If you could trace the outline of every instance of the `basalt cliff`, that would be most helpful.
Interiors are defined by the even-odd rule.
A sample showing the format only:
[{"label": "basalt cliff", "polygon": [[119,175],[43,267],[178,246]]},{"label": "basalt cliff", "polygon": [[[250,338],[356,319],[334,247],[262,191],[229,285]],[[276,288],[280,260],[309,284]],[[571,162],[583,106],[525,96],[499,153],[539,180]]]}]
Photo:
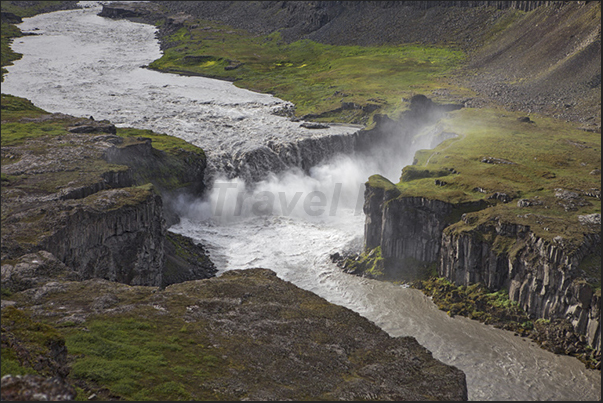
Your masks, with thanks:
[{"label": "basalt cliff", "polygon": [[[216,270],[203,246],[166,229],[179,219],[170,200],[182,193],[201,195],[208,164],[203,151],[182,141],[146,131],[118,129],[110,123],[39,111],[25,100],[2,95],[2,366],[23,375],[2,378],[3,400],[32,397],[32,388],[47,398],[237,400],[301,399],[352,400],[467,400],[465,374],[438,361],[412,338],[391,338],[368,320],[281,280],[268,270],[234,271],[213,279]],[[345,137],[319,138],[291,144],[268,144],[241,160],[233,173],[255,181],[267,172],[295,166],[306,170],[336,152],[363,152],[377,143],[412,139],[425,124],[436,125],[429,151],[419,153],[414,165],[402,172],[400,184],[376,176],[367,181],[364,206],[366,254],[378,254],[384,278],[410,280],[430,270],[460,286],[482,283],[492,291],[502,290],[534,319],[565,319],[585,339],[600,362],[600,186],[600,94],[600,2],[364,2],[160,2],[108,5],[102,11],[107,16],[162,24],[158,34],[163,50],[173,45],[169,36],[200,16],[259,33],[280,32],[285,40],[309,39],[336,45],[377,45],[397,43],[452,44],[468,52],[468,62],[449,84],[473,88],[475,96],[437,105],[424,96],[413,97],[400,120],[375,114],[373,128]],[[470,126],[436,123],[447,118],[476,122],[491,112],[464,112],[461,107],[482,107],[502,104],[508,111],[492,113],[506,125],[500,137],[476,137]],[[541,130],[538,138],[549,136],[559,153],[514,154],[505,150],[506,143],[522,144],[525,128]],[[573,130],[527,114],[536,113],[570,122]],[[479,147],[454,151],[467,138]],[[3,11],[3,23],[20,18]],[[539,158],[546,164],[535,168],[528,161]],[[529,150],[545,149],[546,139]]]},{"label": "basalt cliff", "polygon": [[417,278],[425,267],[435,264],[438,276],[446,278],[457,285],[483,284],[491,290],[507,289],[509,298],[517,303],[534,318],[550,319],[565,318],[571,322],[576,332],[585,336],[592,347],[600,354],[601,345],[600,324],[601,291],[593,286],[591,275],[581,266],[587,259],[600,254],[600,215],[582,216],[584,235],[577,244],[566,243],[562,238],[544,239],[534,233],[529,226],[511,222],[499,217],[490,217],[484,222],[477,223],[477,217],[471,211],[486,211],[489,206],[486,200],[477,202],[453,203],[416,196],[405,197],[393,187],[382,187],[368,182],[365,193],[365,247],[369,251],[379,246],[382,259],[388,259],[385,276],[410,281]]}]

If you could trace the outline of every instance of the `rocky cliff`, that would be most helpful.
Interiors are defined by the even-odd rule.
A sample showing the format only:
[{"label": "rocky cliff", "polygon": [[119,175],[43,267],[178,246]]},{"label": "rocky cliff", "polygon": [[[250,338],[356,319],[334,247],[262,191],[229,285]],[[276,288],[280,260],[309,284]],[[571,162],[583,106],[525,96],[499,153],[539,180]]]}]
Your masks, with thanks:
[{"label": "rocky cliff", "polygon": [[[25,128],[36,133],[36,125],[45,127],[40,136],[30,134],[20,138],[3,137],[2,154],[2,272],[3,290],[16,291],[38,284],[40,279],[60,278],[73,279],[102,278],[127,284],[159,286],[179,281],[211,277],[215,271],[204,250],[179,237],[173,239],[166,251],[167,218],[174,215],[162,198],[182,191],[199,195],[202,189],[205,158],[202,151],[181,141],[139,131],[130,136],[128,130],[121,136],[116,135],[117,130],[113,124],[59,114],[43,114],[39,117],[25,117],[11,124],[12,133]],[[153,147],[152,138],[140,137],[141,133],[151,135],[164,150]],[[17,99],[3,95],[3,106]],[[198,253],[199,260],[187,255]],[[52,130],[55,135],[44,135]],[[163,275],[170,272],[165,281]]]},{"label": "rocky cliff", "polygon": [[465,225],[474,224],[471,212],[486,209],[490,205],[484,200],[462,203],[452,203],[421,197],[405,197],[391,182],[375,175],[366,185],[364,210],[366,215],[365,228],[365,250],[369,251],[377,247],[381,248],[381,257],[386,259],[386,273],[389,277],[408,280],[416,277],[430,265],[436,265],[438,275],[458,285],[484,284],[488,289],[496,291],[506,288],[510,300],[515,301],[534,318],[554,319],[565,318],[571,322],[576,332],[585,336],[590,346],[600,353],[600,289],[595,289],[581,265],[589,257],[600,253],[600,223],[587,224],[586,233],[579,243],[564,242],[562,236],[552,240],[543,239],[532,232],[529,226],[504,221],[497,217],[467,230]]},{"label": "rocky cliff", "polygon": [[161,197],[153,193],[152,189],[127,188],[98,192],[82,200],[83,205],[77,205],[63,214],[58,214],[53,221],[57,230],[40,242],[42,248],[50,252],[69,267],[76,269],[82,278],[100,278],[132,285],[161,285],[165,259],[164,252],[165,222],[163,218]]},{"label": "rocky cliff", "polygon": [[[467,232],[454,232],[454,225],[444,230],[441,237],[441,250],[438,260],[438,274],[449,279],[458,285],[468,285],[480,282],[493,290],[508,289],[509,299],[518,302],[523,309],[534,317],[547,319],[566,318],[571,322],[577,332],[586,336],[589,344],[597,351],[601,351],[600,290],[596,291],[585,281],[584,274],[580,267],[581,262],[590,255],[597,253],[597,244],[600,248],[600,233],[587,234],[579,245],[567,245],[561,240],[548,241],[537,236],[528,227],[495,221]],[[508,238],[513,245],[509,251],[498,250],[492,241],[485,241],[485,234],[491,234],[492,238],[501,237]]]}]

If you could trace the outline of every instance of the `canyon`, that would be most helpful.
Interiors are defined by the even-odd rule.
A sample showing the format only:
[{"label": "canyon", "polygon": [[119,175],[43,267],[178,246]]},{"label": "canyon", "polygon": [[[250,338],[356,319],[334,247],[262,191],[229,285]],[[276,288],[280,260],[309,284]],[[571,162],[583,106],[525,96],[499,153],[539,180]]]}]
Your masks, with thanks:
[{"label": "canyon", "polygon": [[[462,372],[431,357],[413,338],[392,338],[358,315],[321,302],[266,270],[224,271],[214,246],[181,235],[192,218],[182,207],[182,197],[200,197],[210,191],[213,179],[260,183],[294,168],[308,175],[338,154],[373,155],[377,152],[395,154],[402,160],[413,160],[415,149],[431,149],[446,141],[454,142],[463,137],[449,130],[435,130],[423,138],[416,137],[420,130],[437,124],[451,112],[501,100],[511,110],[559,113],[587,133],[600,133],[600,113],[590,103],[583,108],[534,108],[534,103],[508,102],[504,99],[482,94],[469,98],[433,95],[439,103],[419,94],[407,100],[408,109],[394,119],[369,109],[373,126],[305,123],[278,100],[254,101],[269,114],[286,116],[272,136],[239,145],[229,140],[228,150],[199,140],[183,129],[180,137],[204,149],[180,141],[165,147],[164,136],[145,130],[127,132],[123,121],[116,124],[42,112],[10,124],[50,124],[61,132],[60,136],[2,145],[3,172],[2,273],[4,315],[15,315],[9,307],[33,307],[33,316],[72,326],[114,317],[130,310],[152,320],[161,320],[166,313],[183,321],[169,327],[207,321],[216,332],[206,335],[226,357],[234,351],[223,335],[251,331],[258,332],[237,351],[243,352],[276,328],[284,332],[277,345],[263,349],[292,355],[291,348],[308,342],[297,327],[299,317],[311,318],[318,303],[328,319],[312,322],[313,346],[327,346],[321,354],[337,357],[337,364],[316,361],[318,356],[308,355],[284,376],[269,375],[280,383],[289,383],[293,372],[308,371],[311,365],[347,373],[354,363],[354,379],[317,381],[318,373],[307,374],[320,389],[291,392],[285,388],[268,390],[239,368],[236,377],[219,374],[199,396],[233,398],[298,398],[298,393],[325,398],[365,399],[467,399],[467,385]],[[600,189],[560,190],[544,203],[580,212],[576,223],[582,236],[546,236],[538,226],[486,211],[510,205],[499,189],[472,192],[470,197],[458,201],[410,192],[382,176],[370,177],[364,192],[364,253],[379,248],[390,280],[412,279],[429,267],[458,286],[482,283],[492,290],[508,290],[508,295],[535,319],[565,319],[586,339],[600,363],[600,286],[583,264],[600,254],[600,215],[581,201],[600,206]],[[271,24],[248,25],[281,6],[287,15],[307,16],[308,26],[291,19],[282,35],[289,40],[352,37],[337,33],[353,15],[361,14],[365,5],[297,2],[266,2],[257,19],[242,18],[248,3],[235,12],[233,2],[153,2],[149,5],[106,5],[102,10],[107,16],[149,22],[164,19],[169,22],[157,33],[165,50],[170,35],[186,26],[191,17],[202,14],[251,30],[272,30]],[[558,2],[441,2],[425,7],[422,1],[404,8],[386,1],[378,7],[395,16],[404,12],[444,15],[443,8],[450,7],[452,14],[483,18],[483,24],[464,43],[469,49],[508,9],[530,12],[526,18],[553,18],[547,13],[588,15],[594,4],[564,5]],[[413,375],[422,380],[418,389],[396,385],[403,369],[393,361],[413,362]],[[354,339],[317,333],[321,327],[338,328],[358,322]],[[459,167],[428,179],[447,190],[464,171]],[[261,372],[270,366],[261,357],[240,355],[236,358]],[[236,122],[248,119],[238,110],[221,130],[236,137]],[[296,295],[301,304],[295,313],[283,308],[289,303],[279,299],[285,293]],[[570,91],[551,95],[537,86],[529,89],[552,99],[577,97]],[[524,209],[537,199],[519,198],[520,193],[509,196],[512,204]],[[368,357],[362,354],[376,345],[393,356]],[[232,318],[260,317],[262,326],[245,321],[234,327]],[[380,37],[395,38],[369,30],[361,39],[373,43]],[[84,389],[107,398],[116,397],[88,383]],[[143,129],[158,127],[146,117],[136,122]],[[425,157],[424,152],[412,163],[420,173]],[[577,141],[581,148],[597,147],[595,140]],[[88,290],[72,302],[62,297],[80,293],[82,287]],[[389,381],[379,387],[371,380],[377,375]],[[488,52],[474,53],[474,64]],[[492,82],[475,84],[486,91]],[[3,109],[11,108],[3,93]],[[590,41],[581,50],[592,52]],[[137,294],[131,301],[128,296],[131,288]],[[398,145],[422,142],[412,148]],[[214,291],[199,296],[205,287]],[[295,6],[306,11],[295,15]],[[594,162],[584,160],[590,171]],[[527,89],[521,83],[514,91]],[[592,70],[589,58],[586,75]],[[255,299],[265,292],[266,300]],[[584,102],[592,101],[590,91]]]}]

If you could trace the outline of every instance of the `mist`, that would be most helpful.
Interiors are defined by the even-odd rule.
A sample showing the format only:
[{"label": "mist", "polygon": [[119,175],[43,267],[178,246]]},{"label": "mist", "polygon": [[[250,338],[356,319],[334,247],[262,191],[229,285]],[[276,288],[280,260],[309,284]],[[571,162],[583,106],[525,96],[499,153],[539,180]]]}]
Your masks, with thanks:
[{"label": "mist", "polygon": [[295,217],[314,222],[325,222],[341,220],[352,215],[361,215],[364,198],[365,183],[371,175],[380,174],[394,183],[398,182],[403,167],[411,164],[417,149],[434,148],[438,130],[432,125],[423,127],[410,136],[406,133],[391,133],[380,143],[370,145],[366,150],[349,155],[337,154],[305,172],[299,168],[295,167],[279,173],[268,173],[265,179],[255,183],[247,183],[240,178],[229,178],[225,175],[216,175],[204,198],[195,199],[187,195],[180,196],[174,203],[175,211],[182,217],[194,222],[209,222],[217,224],[233,223],[254,216],[278,216]]}]

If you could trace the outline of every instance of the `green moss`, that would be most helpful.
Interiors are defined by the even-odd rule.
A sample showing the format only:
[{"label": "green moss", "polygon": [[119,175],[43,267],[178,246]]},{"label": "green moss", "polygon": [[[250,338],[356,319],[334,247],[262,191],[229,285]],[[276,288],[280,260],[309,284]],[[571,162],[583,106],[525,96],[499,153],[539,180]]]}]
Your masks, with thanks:
[{"label": "green moss", "polygon": [[70,376],[73,381],[80,379],[94,385],[101,385],[126,400],[214,400],[215,395],[212,391],[199,386],[198,381],[220,377],[223,373],[223,361],[212,354],[201,343],[204,338],[197,333],[178,332],[178,338],[172,335],[178,331],[173,326],[183,325],[182,320],[147,320],[144,315],[139,315],[102,318],[102,316],[87,322],[85,333],[79,328],[61,328],[65,332],[66,346],[75,359]]},{"label": "green moss", "polygon": [[401,182],[409,182],[417,179],[428,178],[437,178],[447,176],[451,174],[451,171],[443,169],[432,170],[419,167],[413,165],[409,165],[404,167],[400,179]]},{"label": "green moss", "polygon": [[[34,106],[29,100],[22,98],[6,94],[1,94],[1,99],[0,108],[2,112],[3,131],[5,122],[11,122],[16,121],[25,117],[33,118],[48,114],[48,112]],[[4,140],[2,144],[4,145]]]},{"label": "green moss", "polygon": [[[298,115],[312,114],[317,116],[316,120],[367,123],[376,111],[394,116],[408,106],[400,98],[418,92],[428,92],[440,86],[438,80],[450,70],[460,65],[464,59],[463,53],[455,49],[412,45],[370,47],[325,45],[308,40],[285,43],[278,32],[267,35],[253,35],[248,32],[210,21],[198,20],[185,26],[167,40],[180,44],[166,50],[161,58],[150,64],[151,68],[169,72],[200,74],[205,76],[230,80],[240,87],[271,94],[292,102],[296,105]],[[342,101],[366,107],[364,111],[360,109],[342,109]]]},{"label": "green moss", "polygon": [[205,157],[204,151],[200,148],[177,137],[164,134],[156,133],[150,130],[137,129],[133,128],[117,128],[117,135],[126,138],[130,138],[134,139],[138,137],[150,138],[152,141],[153,148],[163,151],[176,156],[180,156],[185,152],[196,154],[200,156]]},{"label": "green moss", "polygon": [[377,188],[382,188],[386,190],[391,190],[395,189],[395,185],[390,181],[386,178],[382,176],[377,174],[378,175],[373,175],[369,177],[369,181],[368,182],[369,186]]},{"label": "green moss", "polygon": [[381,247],[377,247],[368,251],[364,252],[355,258],[348,258],[344,264],[345,270],[354,274],[365,276],[372,278],[381,279],[384,277],[385,261],[381,254]]},{"label": "green moss", "polygon": [[23,36],[21,32],[15,25],[6,23],[7,22],[2,21],[1,26],[1,40],[0,44],[1,48],[1,80],[3,83],[4,75],[9,72],[4,67],[11,65],[13,61],[20,59],[22,55],[15,52],[10,48],[10,46],[12,39],[18,37]]},{"label": "green moss", "polygon": [[445,311],[451,316],[460,315],[498,326],[515,327],[528,330],[527,323],[530,319],[528,314],[520,308],[519,304],[508,299],[508,291],[504,289],[492,292],[482,285],[478,283],[467,286],[456,286],[445,278],[433,277],[428,279],[415,282],[414,286],[421,289],[426,295],[431,296],[438,308]]},{"label": "green moss", "polygon": [[2,309],[1,317],[2,321],[2,376],[9,374],[37,374],[45,376],[53,376],[56,369],[53,365],[53,350],[60,346],[64,345],[64,337],[53,327],[33,320],[28,313],[10,306]]},{"label": "green moss", "polygon": [[[483,200],[484,204],[479,212],[470,213],[471,221],[461,222],[458,212],[448,222],[460,221],[447,231],[468,231],[486,223],[494,217],[503,222],[521,224],[529,227],[537,235],[549,241],[559,235],[568,242],[581,242],[585,228],[578,222],[578,215],[601,213],[600,199],[588,196],[590,189],[600,189],[600,177],[588,174],[593,170],[601,167],[601,138],[599,134],[579,130],[572,124],[540,116],[532,116],[533,124],[528,124],[517,121],[523,114],[491,109],[464,109],[450,113],[440,123],[442,131],[456,133],[458,137],[448,140],[432,150],[422,150],[416,154],[416,164],[406,168],[401,182],[396,185],[401,193],[400,197],[419,196],[448,202],[454,204]],[[575,192],[587,202],[583,205],[567,212],[554,194],[559,187]],[[456,173],[445,176],[445,186],[436,186],[432,177],[443,173],[453,168]],[[491,197],[496,193],[504,193],[513,199],[507,203]],[[518,207],[517,199],[527,199],[533,202],[530,207]],[[499,245],[501,250],[510,248],[501,241]],[[485,159],[494,163],[484,163]]]},{"label": "green moss", "polygon": [[48,136],[58,136],[66,133],[64,125],[65,124],[53,122],[44,124],[36,123],[2,123],[2,129],[1,146],[10,146],[22,144],[29,139],[40,138]]}]

